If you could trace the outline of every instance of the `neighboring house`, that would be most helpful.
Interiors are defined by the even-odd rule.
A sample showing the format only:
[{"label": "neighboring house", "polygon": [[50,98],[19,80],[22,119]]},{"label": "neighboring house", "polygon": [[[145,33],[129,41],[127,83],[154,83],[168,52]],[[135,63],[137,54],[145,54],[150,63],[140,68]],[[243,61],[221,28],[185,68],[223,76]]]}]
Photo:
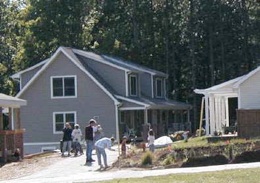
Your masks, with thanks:
[{"label": "neighboring house", "polygon": [[[21,153],[21,158],[23,158],[23,139],[24,129],[21,128],[20,113],[20,107],[25,105],[28,103],[24,100],[20,99],[16,97],[9,96],[5,94],[0,93],[0,162],[4,162],[11,161],[13,153],[14,153],[18,148]],[[4,117],[4,113],[7,113],[7,118],[5,121]]]},{"label": "neighboring house", "polygon": [[[195,89],[194,92],[200,94],[204,95],[203,99],[205,102],[205,126],[207,135],[214,135],[214,132],[219,131],[223,131],[224,128],[233,125],[237,126],[238,136],[247,138],[252,137],[260,136],[260,71],[260,67],[257,68],[245,75],[211,87],[206,89]],[[230,99],[236,100],[237,105],[235,111],[236,115],[232,115],[237,117],[231,121],[230,112]]]},{"label": "neighboring house", "polygon": [[118,140],[124,134],[142,136],[146,139],[148,124],[150,124],[155,131],[157,136],[165,134],[171,131],[183,129],[190,130],[189,111],[192,107],[188,104],[174,101],[167,99],[166,92],[166,87],[167,74],[157,71],[129,62],[108,56],[65,47],[60,47],[51,57],[27,69],[14,74],[12,78],[20,81],[20,91],[16,96],[27,101],[27,106],[21,107],[21,116],[22,124],[26,131],[24,138],[25,153],[32,153],[52,149],[59,147],[59,142],[62,136],[62,132],[65,122],[70,122],[73,127],[77,122],[83,131],[88,122],[91,118],[95,118],[101,125],[106,136],[115,136]]}]

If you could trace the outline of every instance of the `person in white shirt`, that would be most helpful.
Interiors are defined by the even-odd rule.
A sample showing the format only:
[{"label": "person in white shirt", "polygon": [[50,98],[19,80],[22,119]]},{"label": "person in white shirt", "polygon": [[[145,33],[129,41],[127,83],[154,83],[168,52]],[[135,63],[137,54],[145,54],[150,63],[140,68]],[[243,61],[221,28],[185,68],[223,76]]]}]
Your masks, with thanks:
[{"label": "person in white shirt", "polygon": [[80,143],[81,141],[82,133],[80,128],[78,124],[75,124],[74,128],[71,135],[72,135],[73,142],[73,146],[75,151],[75,155],[76,157],[79,151],[82,155],[83,153],[83,151]]},{"label": "person in white shirt", "polygon": [[[98,162],[99,167],[100,165],[100,169],[105,168],[105,169],[108,168],[107,159],[107,155],[105,150],[106,148],[110,150],[115,151],[115,150],[111,148],[113,141],[114,143],[114,138],[112,137],[110,138],[104,137],[100,139],[95,142],[95,146],[97,154]],[[103,159],[104,166],[103,166],[101,161],[101,157],[102,155]]]},{"label": "person in white shirt", "polygon": [[155,138],[154,134],[152,129],[150,129],[148,133],[148,140],[147,138],[148,142],[148,146],[150,151],[153,152],[154,152],[155,148],[154,144]]}]

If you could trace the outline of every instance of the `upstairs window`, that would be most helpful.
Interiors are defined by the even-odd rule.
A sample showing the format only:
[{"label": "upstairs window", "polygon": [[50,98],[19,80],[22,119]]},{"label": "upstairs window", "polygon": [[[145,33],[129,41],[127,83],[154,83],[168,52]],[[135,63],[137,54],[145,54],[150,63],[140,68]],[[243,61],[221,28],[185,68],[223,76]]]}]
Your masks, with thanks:
[{"label": "upstairs window", "polygon": [[157,78],[156,81],[156,97],[158,98],[162,98],[163,96],[163,80],[161,78]]},{"label": "upstairs window", "polygon": [[62,132],[62,131],[64,127],[66,122],[70,123],[70,124],[73,129],[76,122],[75,120],[76,118],[76,112],[54,112],[53,115],[53,121],[54,133],[57,133]]},{"label": "upstairs window", "polygon": [[130,96],[137,96],[137,76],[135,75],[130,75]]},{"label": "upstairs window", "polygon": [[52,85],[52,97],[55,98],[73,97],[76,97],[76,77],[74,76],[63,76],[59,77],[52,77],[51,81]]}]

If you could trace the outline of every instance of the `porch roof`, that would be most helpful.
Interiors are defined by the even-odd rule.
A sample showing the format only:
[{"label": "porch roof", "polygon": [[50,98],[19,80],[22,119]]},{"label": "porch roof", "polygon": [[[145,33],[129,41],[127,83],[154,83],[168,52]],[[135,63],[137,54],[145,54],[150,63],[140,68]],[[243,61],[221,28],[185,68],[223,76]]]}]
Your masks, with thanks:
[{"label": "porch roof", "polygon": [[173,110],[188,110],[192,108],[193,107],[189,104],[184,103],[175,101],[174,100],[164,99],[158,99],[142,97],[135,98],[133,97],[130,98],[128,97],[117,96],[119,95],[115,96],[122,102],[122,105],[121,110],[127,109],[132,110],[152,109],[156,109]]},{"label": "porch roof", "polygon": [[1,93],[0,94],[0,107],[5,107],[20,108],[18,107],[23,106],[27,104],[27,101],[25,100],[20,99],[16,97],[14,97]]},{"label": "porch roof", "polygon": [[195,89],[194,92],[198,94],[208,95],[211,94],[217,96],[235,97],[237,97],[238,93],[238,92],[234,87],[235,84],[241,80],[244,76],[239,77],[222,83],[211,87],[210,88],[202,89]]}]

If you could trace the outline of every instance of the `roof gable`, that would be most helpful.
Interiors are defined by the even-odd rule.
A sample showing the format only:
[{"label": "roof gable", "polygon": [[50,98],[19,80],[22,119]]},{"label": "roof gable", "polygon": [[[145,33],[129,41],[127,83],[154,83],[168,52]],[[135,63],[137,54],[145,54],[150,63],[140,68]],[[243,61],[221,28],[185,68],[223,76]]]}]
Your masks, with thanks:
[{"label": "roof gable", "polygon": [[55,61],[57,56],[61,53],[62,53],[69,58],[70,62],[71,61],[81,70],[89,77],[105,92],[114,102],[117,106],[119,104],[118,100],[98,81],[95,77],[88,72],[78,59],[70,48],[60,47],[59,47],[52,57],[51,56],[44,65],[31,79],[17,95],[17,97],[20,97],[31,85],[37,79],[51,64],[51,63]]},{"label": "roof gable", "polygon": [[47,61],[48,63],[49,58],[47,59],[45,59],[45,60],[38,63],[34,65],[33,66],[19,72],[12,75],[11,78],[16,79],[20,78],[20,77],[22,74],[32,70],[38,67],[39,67],[43,66]]},{"label": "roof gable", "polygon": [[253,70],[247,74],[241,77],[241,78],[235,85],[234,83],[234,88],[238,88],[241,84],[248,80],[248,79],[254,75],[258,72],[260,71],[260,67],[257,67],[257,68]]}]

